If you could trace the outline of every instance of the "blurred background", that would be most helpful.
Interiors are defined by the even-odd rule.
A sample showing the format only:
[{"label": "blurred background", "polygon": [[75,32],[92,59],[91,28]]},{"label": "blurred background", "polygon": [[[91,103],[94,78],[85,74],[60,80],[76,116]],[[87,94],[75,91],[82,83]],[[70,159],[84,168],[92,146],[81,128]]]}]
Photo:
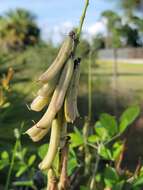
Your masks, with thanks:
[{"label": "blurred background", "polygon": [[[74,28],[78,26],[83,4],[83,0],[74,0],[70,1],[64,0],[60,1],[56,0],[29,0],[12,0],[1,0],[0,5],[0,100],[0,152],[6,151],[10,152],[15,141],[14,130],[22,125],[25,132],[32,124],[32,120],[37,121],[43,113],[36,113],[28,109],[30,103],[35,96],[39,86],[36,82],[39,75],[51,64],[57,53],[60,45],[67,34]],[[91,0],[85,21],[79,47],[76,54],[82,58],[81,67],[81,75],[79,91],[78,106],[81,117],[78,122],[82,129],[83,118],[90,113],[92,123],[94,123],[102,112],[107,112],[114,115],[118,118],[123,110],[130,105],[134,105],[139,104],[142,111],[143,89],[143,0]],[[37,143],[35,146],[28,137],[22,136],[22,142],[24,146],[28,147],[30,154],[35,153],[36,147],[43,143]],[[7,171],[0,161],[0,173],[1,182],[5,183],[5,175]],[[138,130],[133,127],[134,134],[139,132],[142,140],[142,130]],[[142,156],[143,152],[139,146],[139,154]],[[142,122],[138,128],[142,128]],[[132,155],[129,160],[134,159]]]}]

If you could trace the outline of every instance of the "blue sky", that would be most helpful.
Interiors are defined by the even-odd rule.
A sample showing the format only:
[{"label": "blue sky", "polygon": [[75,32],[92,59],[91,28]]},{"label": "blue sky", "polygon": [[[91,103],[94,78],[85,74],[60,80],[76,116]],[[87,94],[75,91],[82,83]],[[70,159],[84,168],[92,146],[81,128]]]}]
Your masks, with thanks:
[{"label": "blue sky", "polygon": [[[37,17],[37,20],[39,25],[42,30],[42,35],[44,39],[52,38],[52,40],[56,41],[60,41],[61,36],[67,32],[74,26],[78,25],[80,16],[84,5],[84,0],[0,0],[0,15],[9,10],[10,9],[20,8],[24,8],[29,10],[33,12]],[[108,0],[90,0],[90,3],[87,15],[85,22],[84,29],[85,32],[90,34],[93,35],[101,31],[101,32],[105,31],[104,26],[101,22],[100,16],[101,12],[107,9],[116,9],[116,5],[114,1]]]}]

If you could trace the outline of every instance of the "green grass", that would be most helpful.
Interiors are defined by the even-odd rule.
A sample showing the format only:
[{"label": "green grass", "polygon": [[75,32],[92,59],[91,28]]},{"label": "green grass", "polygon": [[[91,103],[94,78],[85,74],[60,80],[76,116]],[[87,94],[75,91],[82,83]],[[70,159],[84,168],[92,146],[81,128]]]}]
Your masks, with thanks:
[{"label": "green grass", "polygon": [[[127,91],[131,90],[136,91],[142,91],[143,89],[143,64],[123,63],[118,63],[118,86],[121,91]],[[97,61],[97,68],[93,70],[94,75],[102,75],[102,77],[107,77],[111,80],[111,84],[112,86],[113,66],[113,62],[108,62],[110,61],[105,62],[101,61]]]}]

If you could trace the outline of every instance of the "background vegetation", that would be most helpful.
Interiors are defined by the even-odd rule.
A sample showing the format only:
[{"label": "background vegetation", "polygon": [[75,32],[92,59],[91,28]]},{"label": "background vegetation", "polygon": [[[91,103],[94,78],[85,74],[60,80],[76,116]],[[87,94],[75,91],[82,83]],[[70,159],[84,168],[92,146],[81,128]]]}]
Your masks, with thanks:
[{"label": "background vegetation", "polygon": [[[142,1],[119,1],[118,4],[122,9],[123,14],[119,15],[112,10],[107,10],[102,13],[102,18],[106,20],[107,36],[99,34],[92,39],[91,43],[86,39],[82,37],[78,50],[78,54],[82,59],[78,106],[81,117],[75,124],[77,126],[72,132],[70,128],[71,141],[68,173],[71,177],[72,184],[70,189],[79,189],[83,190],[104,189],[108,188],[116,190],[124,189],[128,189],[138,190],[142,188],[143,180],[142,165],[139,158],[143,155],[143,152],[139,148],[129,160],[130,150],[127,154],[127,158],[130,163],[126,165],[127,161],[120,157],[126,155],[124,149],[131,146],[130,139],[133,135],[131,131],[136,130],[134,126],[130,129],[130,135],[127,135],[125,129],[132,124],[141,113],[142,107],[142,83],[143,65],[132,64],[128,63],[118,63],[118,76],[113,61],[106,62],[97,60],[98,49],[111,48],[116,49],[124,47],[143,47],[143,42],[142,38],[143,28],[142,8]],[[50,65],[58,50],[52,42],[45,42],[41,39],[40,30],[37,24],[35,15],[28,11],[23,9],[9,11],[0,17],[0,76],[1,80],[0,85],[0,181],[0,189],[4,189],[9,182],[10,188],[17,189],[40,189],[44,188],[46,179],[42,173],[37,168],[37,164],[44,155],[47,148],[47,144],[41,146],[46,140],[35,145],[31,141],[27,136],[22,134],[32,125],[31,119],[38,120],[42,114],[33,112],[29,110],[28,106],[33,98],[38,87],[36,82],[37,76]],[[115,80],[117,80],[118,89],[113,88]],[[123,113],[126,107],[134,105],[128,109]],[[85,122],[85,116],[88,116],[88,122]],[[141,139],[136,136],[139,140],[141,144]]]}]

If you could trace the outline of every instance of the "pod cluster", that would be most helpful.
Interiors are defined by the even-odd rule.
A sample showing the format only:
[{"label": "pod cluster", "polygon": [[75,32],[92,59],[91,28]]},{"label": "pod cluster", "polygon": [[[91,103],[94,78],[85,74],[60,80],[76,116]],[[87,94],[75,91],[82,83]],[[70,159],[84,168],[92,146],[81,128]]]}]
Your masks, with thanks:
[{"label": "pod cluster", "polygon": [[34,142],[40,141],[48,132],[51,127],[51,134],[49,146],[47,154],[44,159],[39,166],[41,170],[47,170],[51,168],[54,159],[58,149],[60,141],[60,136],[61,128],[65,123],[69,122],[73,123],[79,115],[77,107],[77,98],[78,88],[80,73],[80,58],[74,59],[73,54],[72,56],[75,46],[75,33],[71,31],[65,39],[59,51],[57,56],[53,62],[47,70],[40,76],[38,80],[42,86],[37,93],[37,97],[33,101],[31,104],[31,109],[35,111],[41,111],[44,107],[48,107],[46,111],[40,120],[29,129],[26,132],[31,138]]}]

